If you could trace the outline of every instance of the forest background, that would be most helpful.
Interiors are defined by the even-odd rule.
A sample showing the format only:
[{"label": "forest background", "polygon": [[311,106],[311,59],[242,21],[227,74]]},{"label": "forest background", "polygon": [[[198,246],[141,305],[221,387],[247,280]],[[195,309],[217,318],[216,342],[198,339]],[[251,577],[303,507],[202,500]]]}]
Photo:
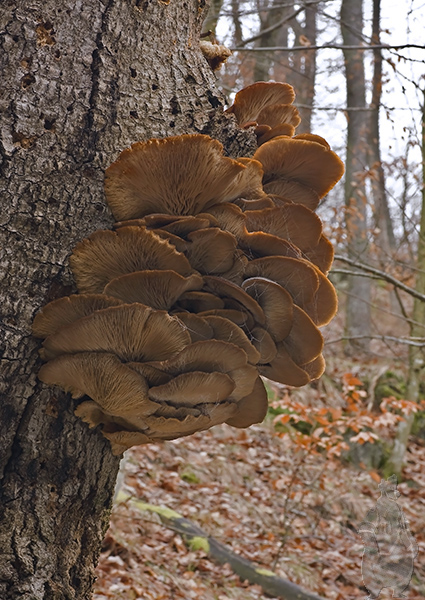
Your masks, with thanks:
[{"label": "forest background", "polygon": [[[302,122],[297,131],[323,135],[346,164],[346,176],[323,201],[318,212],[335,247],[336,260],[330,276],[339,293],[339,314],[324,331],[327,369],[320,381],[300,390],[270,384],[271,409],[266,423],[241,433],[224,426],[173,443],[128,451],[123,491],[148,503],[170,507],[193,521],[237,553],[328,599],[364,597],[360,570],[363,545],[355,530],[378,496],[377,483],[395,472],[400,479],[401,503],[420,548],[408,598],[421,598],[425,593],[423,554],[425,547],[423,507],[425,503],[425,376],[425,204],[424,183],[425,47],[422,40],[425,6],[421,1],[339,0],[213,0],[204,27],[205,39],[227,46],[234,52],[217,75],[230,104],[236,91],[256,81],[286,81],[294,86]],[[221,567],[210,562],[204,549],[185,545],[176,531],[164,529],[161,519],[130,504],[116,504],[98,570],[96,599],[115,598],[264,598],[264,588],[252,581],[242,583],[229,566]]]}]

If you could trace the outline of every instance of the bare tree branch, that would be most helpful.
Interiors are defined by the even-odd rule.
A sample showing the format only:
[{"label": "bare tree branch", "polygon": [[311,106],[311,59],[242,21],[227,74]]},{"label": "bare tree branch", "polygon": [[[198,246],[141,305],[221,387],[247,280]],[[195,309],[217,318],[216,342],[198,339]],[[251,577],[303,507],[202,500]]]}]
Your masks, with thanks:
[{"label": "bare tree branch", "polygon": [[373,274],[377,276],[381,279],[385,280],[414,297],[424,302],[425,302],[425,295],[418,292],[413,288],[404,284],[394,277],[379,269],[370,266],[363,263],[358,262],[347,257],[340,255],[335,255],[334,259],[339,261],[344,262],[365,272]]},{"label": "bare tree branch", "polygon": [[[425,50],[425,45],[413,44],[390,45],[386,44],[374,45],[351,45],[329,44],[325,44],[323,45],[293,46],[294,47],[265,47],[247,48],[239,46],[231,49],[233,51],[259,52],[264,51],[272,52],[277,51],[284,51],[288,52],[299,51],[328,49],[349,50],[359,50],[363,51],[380,49],[393,50],[399,50],[409,48],[413,48]],[[260,32],[259,34],[252,38],[243,42],[243,44],[246,44],[273,29],[270,28]],[[279,21],[279,25],[274,25],[273,28],[274,29],[282,24]],[[286,19],[293,18],[293,16],[291,16]]]},{"label": "bare tree branch", "polygon": [[421,347],[419,348],[425,347],[425,338],[400,338],[392,336],[380,335],[361,335],[357,336],[345,336],[331,340],[325,341],[325,345],[328,345],[343,341],[348,341],[362,339],[375,339],[387,342],[388,341],[397,343],[406,344],[410,346]]}]

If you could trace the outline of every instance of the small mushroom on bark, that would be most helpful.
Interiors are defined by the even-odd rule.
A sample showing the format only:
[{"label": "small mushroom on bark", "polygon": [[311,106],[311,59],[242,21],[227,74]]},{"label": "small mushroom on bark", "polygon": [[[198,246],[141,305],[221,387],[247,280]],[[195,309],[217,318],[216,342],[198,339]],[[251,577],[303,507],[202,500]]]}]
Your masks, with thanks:
[{"label": "small mushroom on bark", "polygon": [[252,121],[257,122],[258,115],[268,106],[278,104],[292,104],[295,98],[295,94],[293,88],[289,84],[274,82],[257,82],[244,88],[235,95],[234,103],[226,112],[234,114],[239,124],[242,126]]}]

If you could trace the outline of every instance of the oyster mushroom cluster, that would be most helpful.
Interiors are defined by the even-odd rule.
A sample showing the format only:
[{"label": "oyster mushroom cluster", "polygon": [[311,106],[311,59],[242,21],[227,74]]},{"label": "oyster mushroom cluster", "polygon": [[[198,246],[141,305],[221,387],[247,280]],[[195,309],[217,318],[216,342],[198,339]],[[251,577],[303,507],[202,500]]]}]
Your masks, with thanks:
[{"label": "oyster mushroom cluster", "polygon": [[[333,248],[322,232],[321,220],[312,211],[343,174],[342,163],[321,137],[282,135],[280,131],[259,147],[253,158],[225,158],[221,144],[205,135],[186,135],[140,142],[125,150],[106,171],[105,196],[116,221],[114,231],[97,231],[77,245],[69,260],[79,293],[51,302],[38,313],[33,324],[34,336],[44,339],[40,354],[45,361],[38,378],[50,385],[57,385],[82,400],[75,413],[92,427],[100,425],[103,435],[109,440],[116,455],[133,445],[181,437],[223,422],[241,428],[263,420],[267,410],[267,396],[261,376],[292,386],[301,386],[323,374],[322,336],[318,328],[328,322],[336,312],[337,296],[327,276],[333,257]],[[268,107],[280,106],[270,87],[284,89],[292,103],[286,84],[261,84],[267,91],[265,104],[251,94],[254,109],[246,102],[242,109],[232,109],[241,122],[254,118],[262,125]]]}]

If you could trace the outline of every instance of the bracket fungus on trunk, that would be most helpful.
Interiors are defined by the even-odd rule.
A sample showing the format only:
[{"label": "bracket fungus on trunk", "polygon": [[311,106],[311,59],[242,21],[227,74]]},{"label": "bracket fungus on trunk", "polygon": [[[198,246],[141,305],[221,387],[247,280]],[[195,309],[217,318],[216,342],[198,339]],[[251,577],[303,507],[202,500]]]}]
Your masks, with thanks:
[{"label": "bracket fungus on trunk", "polygon": [[34,319],[33,334],[44,340],[39,354],[45,362],[38,376],[46,384],[59,386],[81,401],[74,412],[92,427],[99,427],[117,455],[133,445],[178,438],[224,422],[236,427],[246,427],[263,419],[267,410],[267,394],[260,375],[290,386],[301,386],[320,376],[324,369],[323,339],[318,326],[328,322],[337,310],[336,294],[326,275],[333,260],[333,250],[314,211],[320,200],[343,174],[342,163],[320,136],[309,134],[293,136],[299,121],[292,88],[288,84],[259,82],[238,93],[229,111],[242,127],[255,126],[259,147],[253,158],[225,158],[221,144],[205,135],[185,135],[134,143],[106,170],[105,195],[116,221],[113,231],[97,231],[77,245],[69,260],[79,293],[56,300],[44,307]]}]

